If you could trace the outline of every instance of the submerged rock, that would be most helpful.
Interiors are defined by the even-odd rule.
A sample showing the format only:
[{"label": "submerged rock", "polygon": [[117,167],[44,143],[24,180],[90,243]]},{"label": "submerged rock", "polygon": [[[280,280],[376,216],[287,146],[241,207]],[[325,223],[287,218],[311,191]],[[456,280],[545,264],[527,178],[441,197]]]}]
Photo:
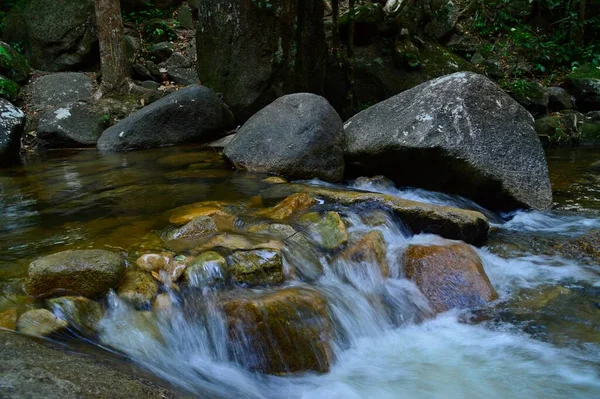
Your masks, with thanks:
[{"label": "submerged rock", "polygon": [[553,250],[558,254],[565,257],[577,259],[586,259],[596,261],[600,261],[600,231],[596,230],[588,233],[582,236],[554,246]]},{"label": "submerged rock", "polygon": [[407,200],[384,194],[345,190],[296,184],[275,185],[262,193],[263,199],[268,200],[283,198],[295,192],[305,192],[313,197],[322,199],[346,206],[362,204],[373,204],[391,209],[414,233],[424,232],[439,235],[446,238],[460,240],[473,244],[482,244],[487,238],[489,225],[486,217],[479,212],[450,207],[433,205]]},{"label": "submerged rock", "polygon": [[406,278],[413,280],[429,301],[436,312],[440,313],[453,308],[470,308],[482,306],[499,297],[490,282],[483,268],[482,261],[472,248],[464,244],[453,244],[446,246],[436,246],[412,245],[407,248],[403,256],[403,268]]},{"label": "submerged rock", "polygon": [[335,250],[348,241],[348,233],[344,222],[338,213],[329,211],[323,215],[316,212],[312,212],[301,216],[298,221],[302,226],[302,231],[308,239],[314,242],[321,247],[327,250]]},{"label": "submerged rock", "polygon": [[132,270],[127,272],[123,281],[117,291],[118,296],[138,308],[144,308],[149,307],[158,293],[159,285],[157,281],[149,274],[142,271]]},{"label": "submerged rock", "polygon": [[19,158],[20,141],[25,125],[25,116],[23,112],[8,101],[0,97],[0,165]]},{"label": "submerged rock", "polygon": [[98,324],[103,316],[104,312],[100,303],[94,301],[84,297],[60,297],[48,300],[48,307],[61,319],[67,321],[69,325],[77,330],[86,336],[95,336]]},{"label": "submerged rock", "polygon": [[343,128],[341,118],[325,98],[310,93],[298,93],[281,97],[257,113],[244,124],[233,139],[225,148],[223,153],[237,168],[253,172],[274,173],[290,179],[303,179],[318,178],[329,181],[340,181],[344,174],[343,143]]},{"label": "submerged rock", "polygon": [[256,249],[258,250],[240,251],[236,251],[228,257],[228,267],[234,281],[245,286],[265,286],[279,284],[284,281],[283,268],[283,259],[280,251],[267,249]]},{"label": "submerged rock", "polygon": [[33,262],[29,265],[26,287],[27,291],[30,295],[41,297],[70,294],[93,298],[105,294],[109,289],[117,286],[121,280],[125,271],[125,267],[121,256],[112,252],[104,250],[69,250],[43,257]]},{"label": "submerged rock", "polygon": [[347,169],[354,175],[371,175],[382,174],[400,184],[465,195],[490,208],[506,210],[522,207],[545,209],[552,204],[552,194],[544,152],[535,131],[533,119],[529,113],[486,77],[468,72],[460,72],[429,81],[360,112],[345,123]]},{"label": "submerged rock", "polygon": [[121,151],[168,146],[193,142],[202,143],[207,143],[226,134],[226,132],[234,127],[233,115],[213,91],[205,87],[197,85],[192,85],[171,94],[143,108],[139,111],[104,131],[98,142],[98,149],[105,151]]},{"label": "submerged rock", "polygon": [[19,317],[17,324],[17,330],[21,333],[26,335],[46,337],[62,332],[68,327],[67,321],[57,318],[53,313],[46,309],[34,309],[26,312]]},{"label": "submerged rock", "polygon": [[269,218],[278,220],[285,219],[291,216],[292,214],[304,211],[317,203],[315,199],[304,193],[297,193],[289,196],[272,208],[257,212],[257,214]]},{"label": "submerged rock", "polygon": [[313,371],[323,373],[328,371],[333,357],[331,345],[333,328],[325,298],[315,291],[301,288],[289,288],[246,297],[232,298],[222,301],[222,306],[228,320],[231,351],[236,361],[251,369],[271,374],[289,374]]},{"label": "submerged rock", "polygon": [[166,240],[189,239],[195,239],[208,237],[219,231],[214,220],[209,216],[201,216],[194,219],[181,227],[168,231],[165,236]]}]

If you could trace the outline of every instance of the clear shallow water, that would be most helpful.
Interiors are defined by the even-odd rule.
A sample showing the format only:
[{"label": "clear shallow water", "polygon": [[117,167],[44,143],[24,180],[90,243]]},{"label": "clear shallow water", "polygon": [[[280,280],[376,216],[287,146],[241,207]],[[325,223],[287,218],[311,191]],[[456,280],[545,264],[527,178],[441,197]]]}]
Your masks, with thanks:
[{"label": "clear shallow water", "polygon": [[[410,243],[441,243],[441,238],[430,235],[410,236],[389,216],[377,227],[384,235],[392,278],[384,279],[378,272],[355,273],[348,267],[339,268],[327,259],[319,259],[326,273],[310,286],[326,297],[334,320],[334,363],[329,374],[288,377],[266,376],[250,372],[230,361],[225,340],[226,322],[215,305],[214,292],[200,289],[191,293],[171,292],[176,307],[166,314],[143,314],[134,310],[113,295],[107,302],[108,311],[102,323],[101,343],[128,354],[130,358],[171,383],[202,397],[333,398],[463,398],[600,397],[600,266],[592,262],[567,259],[550,254],[551,245],[599,227],[599,203],[585,183],[593,180],[585,166],[600,158],[600,154],[585,151],[549,155],[551,175],[559,190],[553,212],[518,212],[514,215],[490,215],[494,228],[488,245],[478,250],[488,275],[501,298],[490,307],[469,312],[449,312],[432,319],[428,305],[414,284],[402,278],[397,254]],[[131,261],[145,251],[144,244],[152,245],[151,232],[167,226],[166,210],[201,200],[246,201],[268,186],[259,177],[229,171],[216,155],[188,147],[125,154],[101,155],[94,152],[50,153],[44,162],[33,160],[23,167],[0,170],[0,276],[4,296],[0,298],[0,310],[15,302],[27,304],[17,289],[30,261],[41,255],[71,248],[107,248],[125,253]],[[355,188],[386,193],[425,202],[481,209],[476,204],[461,198],[423,191],[361,182],[349,182]],[[368,231],[356,210],[344,209],[343,213],[352,235]],[[289,257],[300,256],[291,245],[287,247]],[[306,285],[297,280],[289,285]]]}]

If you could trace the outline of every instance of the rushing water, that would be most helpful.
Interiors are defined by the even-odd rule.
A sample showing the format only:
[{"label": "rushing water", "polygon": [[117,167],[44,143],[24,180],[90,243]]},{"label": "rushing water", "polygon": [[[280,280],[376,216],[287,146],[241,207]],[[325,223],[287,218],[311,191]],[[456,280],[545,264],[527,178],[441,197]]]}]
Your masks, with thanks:
[{"label": "rushing water", "polygon": [[[325,272],[309,284],[288,277],[287,285],[309,287],[326,297],[334,324],[333,365],[328,373],[281,377],[254,373],[232,361],[226,341],[227,322],[216,304],[215,291],[206,288],[180,292],[166,289],[175,304],[169,312],[143,314],[110,294],[98,344],[124,352],[137,363],[176,386],[202,397],[295,398],[600,398],[600,266],[591,261],[567,259],[550,252],[552,246],[600,227],[600,175],[586,169],[600,154],[591,150],[550,153],[548,158],[556,203],[553,211],[496,215],[463,198],[407,188],[398,189],[388,183],[359,180],[347,184],[355,189],[382,192],[413,200],[480,210],[488,216],[493,227],[488,245],[477,250],[500,299],[487,308],[448,312],[433,318],[427,302],[414,284],[403,278],[397,255],[411,243],[445,243],[441,238],[426,234],[411,236],[393,216],[380,212],[377,228],[385,239],[391,278],[385,278],[375,269],[358,270],[322,256],[315,260],[288,241],[284,251],[288,262],[307,265],[318,262]],[[29,159],[24,166],[0,171],[0,308],[30,305],[19,290],[29,262],[39,256],[61,250],[79,248],[107,248],[127,254],[130,262],[154,245],[155,233],[168,225],[166,210],[201,200],[247,201],[269,186],[259,176],[232,172],[215,153],[187,147],[102,156],[94,151],[48,153],[45,159]],[[365,209],[338,208],[354,237],[375,228],[364,224]]]}]

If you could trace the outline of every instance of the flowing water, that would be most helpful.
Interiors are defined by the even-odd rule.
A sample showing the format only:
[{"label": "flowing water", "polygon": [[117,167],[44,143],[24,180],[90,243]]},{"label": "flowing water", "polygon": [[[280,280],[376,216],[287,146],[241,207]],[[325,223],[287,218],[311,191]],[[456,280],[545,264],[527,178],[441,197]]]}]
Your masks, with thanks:
[{"label": "flowing water", "polygon": [[[301,276],[310,276],[314,268],[324,269],[319,278],[298,279],[286,267],[286,286],[311,288],[326,297],[333,324],[333,363],[328,373],[287,376],[264,375],[247,369],[256,354],[244,352],[244,347],[234,348],[234,359],[227,341],[227,320],[217,305],[216,290],[201,286],[181,291],[165,287],[174,304],[168,312],[139,312],[111,293],[106,302],[106,311],[97,345],[126,354],[132,360],[177,387],[200,397],[285,398],[600,398],[600,265],[591,259],[568,259],[551,250],[555,245],[600,228],[600,173],[589,170],[588,165],[600,158],[600,152],[592,150],[550,152],[548,158],[556,200],[553,211],[495,214],[463,198],[408,188],[398,189],[383,181],[356,181],[347,183],[352,188],[386,193],[418,201],[475,209],[485,213],[492,225],[490,241],[478,250],[486,272],[501,297],[487,308],[448,312],[434,317],[428,303],[413,283],[403,278],[398,256],[410,243],[445,244],[445,240],[429,234],[411,235],[401,222],[385,212],[361,208],[335,208],[342,214],[352,237],[376,229],[385,237],[390,277],[385,279],[377,268],[360,269],[298,247],[292,240],[285,241],[285,264],[295,264]],[[190,146],[122,154],[103,155],[94,151],[54,152],[26,161],[25,165],[0,171],[0,311],[15,305],[26,309],[32,302],[20,292],[28,264],[36,257],[66,249],[103,248],[124,253],[133,265],[137,256],[157,247],[157,233],[168,226],[167,210],[206,199],[243,204],[270,186],[260,176],[230,171],[217,154]],[[365,224],[368,218],[375,218],[380,222]],[[326,184],[315,180],[308,184]],[[323,210],[332,204],[320,204]]]}]

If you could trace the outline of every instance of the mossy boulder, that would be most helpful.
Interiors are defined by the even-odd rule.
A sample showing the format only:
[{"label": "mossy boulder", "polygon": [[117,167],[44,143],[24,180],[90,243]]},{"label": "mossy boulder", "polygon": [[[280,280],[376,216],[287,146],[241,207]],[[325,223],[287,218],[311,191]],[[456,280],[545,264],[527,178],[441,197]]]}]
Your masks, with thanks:
[{"label": "mossy boulder", "polygon": [[336,212],[329,211],[324,214],[312,212],[302,215],[298,221],[302,226],[302,230],[307,238],[326,250],[335,250],[348,241],[348,232],[345,224],[340,215]]},{"label": "mossy boulder", "polygon": [[19,92],[20,86],[16,82],[5,77],[0,74],[0,96],[10,101],[15,101]]},{"label": "mossy boulder", "polygon": [[346,190],[297,184],[275,185],[262,193],[263,198],[267,201],[286,197],[295,192],[304,192],[316,198],[321,198],[333,203],[347,206],[363,204],[372,204],[381,206],[389,209],[397,216],[415,233],[423,232],[440,235],[446,238],[461,240],[469,243],[480,244],[486,240],[489,228],[487,218],[479,212],[443,206],[432,205],[406,200],[393,196],[384,194]]},{"label": "mossy boulder", "polygon": [[298,213],[306,210],[317,203],[315,199],[304,193],[296,193],[286,198],[272,208],[271,208],[257,212],[257,214],[269,218],[279,220],[285,219],[296,213]]},{"label": "mossy boulder", "polygon": [[93,250],[69,250],[46,256],[38,259],[29,265],[26,289],[29,294],[38,297],[46,297],[56,295],[79,295],[89,298],[97,297],[105,294],[108,290],[117,287],[125,272],[124,262],[120,255],[109,251],[95,249]]},{"label": "mossy boulder", "polygon": [[400,35],[399,36],[396,41],[394,48],[393,54],[392,54],[394,62],[399,68],[408,69],[408,70],[412,69],[417,68],[421,65],[419,48],[411,42],[410,38]]},{"label": "mossy boulder", "polygon": [[57,0],[53,1],[39,0],[22,0],[6,15],[6,24],[3,34],[4,41],[12,43],[22,43],[26,56],[33,67],[48,71],[64,71],[91,67],[99,61],[99,56],[94,5],[94,0]]},{"label": "mossy boulder", "polygon": [[302,288],[289,288],[281,290],[240,297],[222,299],[221,305],[227,317],[229,341],[234,359],[250,369],[266,373],[283,375],[307,372],[316,372],[323,373],[328,371],[333,358],[332,343],[333,328],[325,298],[316,291]]},{"label": "mossy boulder", "polygon": [[536,120],[535,125],[536,132],[541,139],[555,145],[563,145],[578,144],[582,137],[582,133],[585,119],[582,113],[570,110],[558,112]]},{"label": "mossy boulder", "polygon": [[71,327],[88,337],[95,336],[97,332],[98,325],[104,314],[102,306],[97,302],[84,297],[66,297],[53,298],[47,301],[48,306],[57,317],[68,322]]},{"label": "mossy boulder", "polygon": [[4,42],[0,41],[0,74],[5,76],[9,79],[21,84],[26,82],[29,76],[30,67],[26,59],[11,46]]},{"label": "mossy boulder", "polygon": [[228,258],[228,268],[232,277],[235,282],[244,286],[266,286],[279,284],[284,281],[283,266],[283,260],[281,252],[277,250],[261,249],[256,250],[242,251],[237,251],[231,254]]},{"label": "mossy boulder", "polygon": [[148,308],[158,293],[159,288],[159,284],[157,280],[153,278],[151,274],[137,270],[129,270],[126,274],[122,282],[117,291],[118,296],[138,308]]},{"label": "mossy boulder", "polygon": [[189,285],[196,287],[202,287],[206,286],[210,287],[223,285],[227,282],[228,274],[227,262],[225,258],[218,253],[213,251],[206,251],[195,257],[190,261],[184,273],[184,280],[187,281]]},{"label": "mossy boulder", "polygon": [[67,321],[60,319],[47,309],[34,309],[26,312],[20,316],[17,322],[17,330],[21,333],[26,335],[46,337],[54,335],[65,331],[68,326]]},{"label": "mossy boulder", "polygon": [[498,298],[497,294],[484,271],[482,261],[474,250],[466,244],[454,244],[445,246],[410,245],[403,254],[403,270],[406,278],[413,280],[431,304],[433,310],[439,313],[454,308],[463,309],[483,306]]},{"label": "mossy boulder", "polygon": [[590,64],[586,64],[568,75],[567,74],[566,80],[567,88],[571,94],[575,97],[575,104],[578,110],[585,112],[597,110],[600,110],[600,66]]},{"label": "mossy boulder", "polygon": [[176,258],[170,253],[149,253],[151,254],[146,254],[137,259],[136,263],[141,270],[152,273],[153,276],[162,282],[169,284],[178,280],[184,272],[186,268],[185,257]]}]

